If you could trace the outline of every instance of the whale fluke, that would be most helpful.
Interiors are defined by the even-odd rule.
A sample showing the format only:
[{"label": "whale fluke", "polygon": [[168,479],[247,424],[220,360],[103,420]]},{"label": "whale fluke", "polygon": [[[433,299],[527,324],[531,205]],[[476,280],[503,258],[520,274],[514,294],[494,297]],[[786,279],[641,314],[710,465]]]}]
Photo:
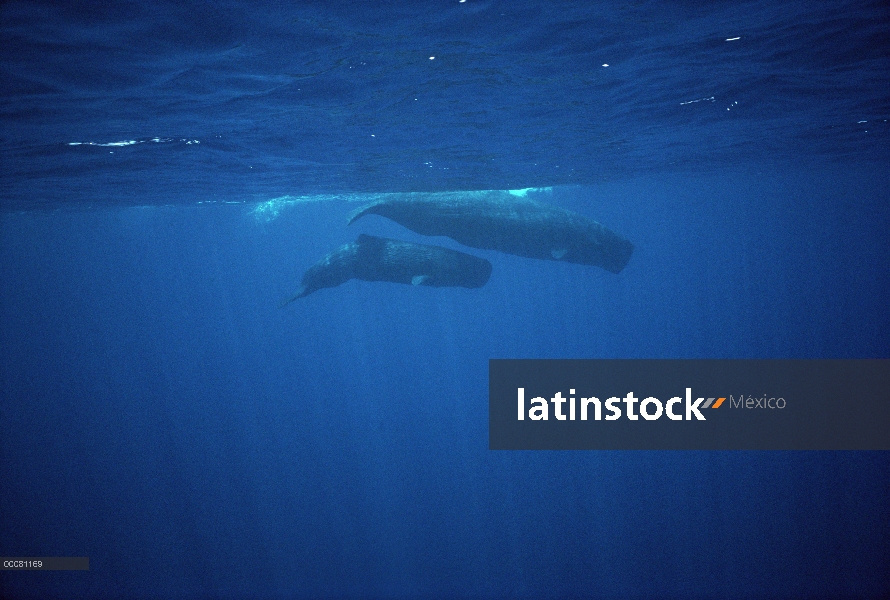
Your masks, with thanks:
[{"label": "whale fluke", "polygon": [[299,298],[300,298],[308,294],[306,286],[301,286],[299,290],[293,296],[286,298],[279,303],[279,308],[282,308]]}]

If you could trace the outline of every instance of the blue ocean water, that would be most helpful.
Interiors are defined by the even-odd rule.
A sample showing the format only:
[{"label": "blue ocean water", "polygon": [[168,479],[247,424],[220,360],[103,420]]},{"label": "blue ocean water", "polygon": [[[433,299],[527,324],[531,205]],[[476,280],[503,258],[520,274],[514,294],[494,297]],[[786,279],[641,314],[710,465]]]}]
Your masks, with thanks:
[{"label": "blue ocean water", "polygon": [[[0,8],[0,550],[3,556],[90,556],[90,571],[0,573],[3,598],[156,598],[885,597],[890,594],[890,458],[882,452],[489,452],[487,363],[490,358],[889,358],[890,352],[890,8],[883,2],[449,2],[4,2]],[[464,248],[445,238],[425,238],[375,215],[346,226],[349,212],[384,193],[531,189],[535,197],[593,218],[632,240],[636,251],[623,272]],[[491,260],[493,276],[481,290],[352,281],[279,307],[314,261],[362,233],[448,246]]]}]

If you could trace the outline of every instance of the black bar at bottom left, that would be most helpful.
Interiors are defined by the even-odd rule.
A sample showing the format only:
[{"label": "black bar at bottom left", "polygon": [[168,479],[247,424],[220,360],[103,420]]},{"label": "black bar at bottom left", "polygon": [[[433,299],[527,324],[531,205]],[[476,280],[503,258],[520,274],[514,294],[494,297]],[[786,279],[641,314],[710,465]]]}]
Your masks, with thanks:
[{"label": "black bar at bottom left", "polygon": [[89,570],[89,557],[2,557],[0,560],[0,570],[6,571],[31,570]]}]

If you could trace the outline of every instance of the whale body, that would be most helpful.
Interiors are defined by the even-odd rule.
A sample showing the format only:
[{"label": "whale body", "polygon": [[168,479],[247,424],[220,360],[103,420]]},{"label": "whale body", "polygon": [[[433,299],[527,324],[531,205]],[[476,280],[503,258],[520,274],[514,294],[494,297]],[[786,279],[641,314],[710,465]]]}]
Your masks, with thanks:
[{"label": "whale body", "polygon": [[566,209],[503,193],[494,193],[481,196],[452,194],[436,197],[399,197],[380,200],[359,209],[351,215],[350,224],[368,213],[386,217],[419,234],[434,236],[446,236],[466,246],[499,251],[524,257],[568,262],[597,266],[617,274],[627,265],[634,248],[630,241],[595,221]]},{"label": "whale body", "polygon": [[361,234],[355,241],[344,245],[324,257],[307,270],[302,279],[301,286],[297,293],[281,303],[282,307],[299,298],[304,297],[322,288],[336,287],[351,279],[370,281],[382,281],[434,287],[456,287],[479,288],[486,284],[492,271],[492,264],[485,259],[450,249]]}]

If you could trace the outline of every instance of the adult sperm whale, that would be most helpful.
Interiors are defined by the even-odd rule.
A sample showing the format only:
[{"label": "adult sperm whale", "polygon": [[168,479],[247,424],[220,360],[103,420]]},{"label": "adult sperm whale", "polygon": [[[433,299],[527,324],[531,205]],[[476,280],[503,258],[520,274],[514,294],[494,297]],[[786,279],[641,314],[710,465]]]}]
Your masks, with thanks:
[{"label": "adult sperm whale", "polygon": [[457,286],[471,288],[482,287],[489,279],[492,269],[491,263],[485,259],[450,249],[361,234],[355,241],[344,245],[324,257],[307,270],[302,279],[301,287],[295,295],[282,302],[282,307],[299,298],[304,297],[322,288],[335,287],[351,279],[370,281],[386,281],[406,284],[439,287]]},{"label": "adult sperm whale", "polygon": [[503,193],[490,193],[474,196],[451,194],[386,198],[361,208],[351,215],[350,224],[365,215],[374,214],[384,216],[420,234],[435,236],[447,236],[464,245],[477,248],[495,250],[530,258],[554,260],[598,266],[618,274],[628,263],[634,248],[630,241],[591,219],[562,208]]}]

